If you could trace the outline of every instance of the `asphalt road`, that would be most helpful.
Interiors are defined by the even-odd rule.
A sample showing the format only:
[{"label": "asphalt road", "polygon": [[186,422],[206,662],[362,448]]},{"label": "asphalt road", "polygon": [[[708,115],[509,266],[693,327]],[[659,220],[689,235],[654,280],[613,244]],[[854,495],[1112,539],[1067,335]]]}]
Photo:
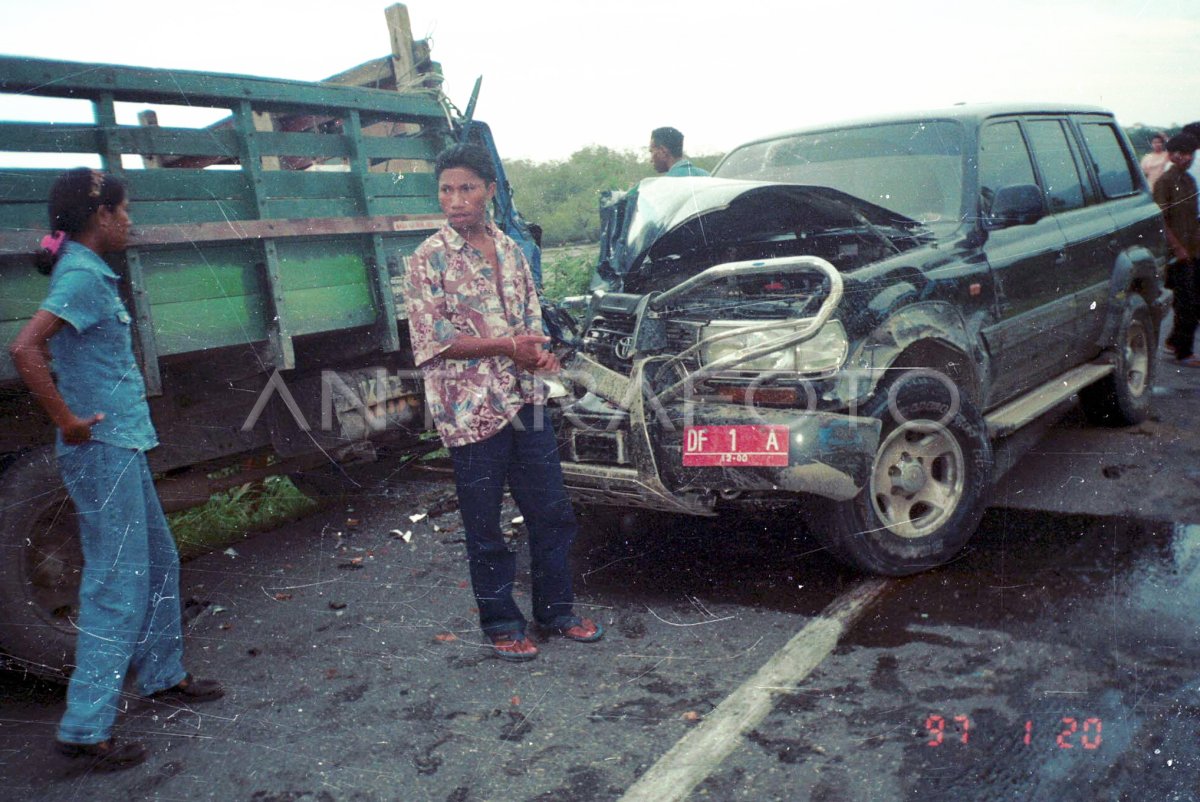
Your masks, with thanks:
[{"label": "asphalt road", "polygon": [[[1142,433],[1108,433],[1101,446],[1071,447],[1096,435],[1069,416],[1048,431],[1005,481],[978,535],[959,559],[941,569],[899,581],[864,580],[830,561],[795,522],[777,516],[708,521],[653,518],[627,538],[585,534],[575,550],[580,610],[604,622],[609,636],[596,645],[549,641],[536,662],[517,665],[497,661],[480,646],[457,514],[448,510],[453,488],[428,476],[390,477],[356,500],[185,564],[183,592],[195,614],[186,633],[190,669],[226,682],[227,699],[188,710],[127,699],[118,732],[147,742],[154,753],[145,766],[115,775],[91,775],[52,755],[49,746],[62,706],[62,689],[12,675],[0,676],[0,798],[19,800],[437,800],[821,800],[1188,800],[1200,798],[1200,640],[1200,532],[1186,516],[1196,494],[1187,486],[1190,404],[1197,379],[1167,374],[1159,394],[1171,399]],[[1129,495],[1139,472],[1163,479],[1154,514],[1130,515],[1150,494]],[[1121,514],[1085,515],[1108,494]],[[1055,503],[1015,508],[1049,486]]]}]

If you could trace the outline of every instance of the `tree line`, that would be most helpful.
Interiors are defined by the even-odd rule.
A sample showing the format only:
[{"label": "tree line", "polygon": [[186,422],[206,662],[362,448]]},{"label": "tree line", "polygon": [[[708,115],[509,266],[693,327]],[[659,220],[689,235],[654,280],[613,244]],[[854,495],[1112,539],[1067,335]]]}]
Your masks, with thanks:
[{"label": "tree line", "polygon": [[[593,144],[577,151],[565,160],[542,162],[515,160],[504,163],[507,175],[514,192],[516,205],[526,219],[543,227],[543,246],[550,247],[597,242],[599,235],[598,201],[601,190],[627,190],[643,178],[655,175],[647,156],[633,151],[621,151]],[[1180,126],[1160,127],[1138,125],[1125,128],[1138,158],[1150,150],[1150,138],[1160,130],[1170,136],[1181,131]],[[709,171],[720,161],[722,153],[689,157],[695,164]]]}]

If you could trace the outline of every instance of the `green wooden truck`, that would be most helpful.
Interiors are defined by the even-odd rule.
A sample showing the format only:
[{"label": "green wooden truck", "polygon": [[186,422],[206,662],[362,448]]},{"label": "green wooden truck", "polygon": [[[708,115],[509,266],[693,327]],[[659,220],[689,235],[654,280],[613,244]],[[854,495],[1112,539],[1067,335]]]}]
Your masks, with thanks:
[{"label": "green wooden truck", "polygon": [[[0,121],[0,159],[29,154],[78,154],[78,161],[121,174],[129,189],[135,230],[129,250],[115,262],[135,324],[135,343],[161,445],[149,454],[167,509],[203,503],[217,489],[272,474],[289,473],[304,490],[339,475],[346,461],[372,459],[379,447],[415,448],[425,427],[420,383],[412,374],[400,284],[404,257],[441,224],[432,159],[446,145],[469,138],[494,149],[487,126],[458,111],[442,94],[440,66],[430,60],[426,41],[412,42],[403,5],[387,8],[394,52],[321,83],[0,56],[0,94],[74,99],[92,105],[94,123],[56,124],[38,120]],[[4,350],[0,358],[0,649],[34,673],[59,674],[70,664],[80,564],[74,511],[53,463],[53,427],[27,394]],[[49,187],[62,168],[11,168],[0,162],[0,341],[9,342],[45,296],[49,278],[36,273],[30,257],[45,231]],[[146,106],[216,109],[220,121],[194,128],[157,125],[154,111],[140,112],[134,125],[117,121]],[[514,209],[501,167],[496,219],[537,260],[536,246]],[[241,468],[230,479],[213,479],[234,465]]]}]

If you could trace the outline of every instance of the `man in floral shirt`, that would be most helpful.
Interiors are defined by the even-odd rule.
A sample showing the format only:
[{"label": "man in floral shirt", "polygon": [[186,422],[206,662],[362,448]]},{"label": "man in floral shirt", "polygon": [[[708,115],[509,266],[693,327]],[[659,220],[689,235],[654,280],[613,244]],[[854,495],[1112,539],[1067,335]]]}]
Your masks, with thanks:
[{"label": "man in floral shirt", "polygon": [[496,174],[488,151],[476,145],[456,145],[439,154],[436,164],[440,205],[449,222],[417,249],[408,264],[406,301],[412,346],[417,366],[424,371],[427,404],[439,435],[451,453],[466,536],[470,574],[482,626],[498,658],[517,661],[534,659],[539,649],[525,637],[525,619],[512,597],[516,558],[505,542],[500,525],[500,509],[505,483],[524,516],[531,538],[533,619],[542,629],[583,643],[599,640],[604,632],[596,622],[575,617],[568,560],[577,525],[563,483],[554,433],[544,415],[545,389],[534,373],[558,371],[558,359],[544,347],[540,309],[527,262],[517,244],[493,225],[486,213],[496,190]]}]

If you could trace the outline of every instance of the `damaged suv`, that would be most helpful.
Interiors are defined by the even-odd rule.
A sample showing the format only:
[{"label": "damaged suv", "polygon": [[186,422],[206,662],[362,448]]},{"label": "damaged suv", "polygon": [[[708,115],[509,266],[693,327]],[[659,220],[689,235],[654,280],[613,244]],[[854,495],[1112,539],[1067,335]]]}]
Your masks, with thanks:
[{"label": "damaged suv", "polygon": [[602,201],[602,249],[575,354],[566,363],[567,392],[556,408],[567,487],[582,504],[706,515],[745,505],[782,504],[813,521],[812,531],[838,559],[869,572],[900,576],[946,562],[962,548],[979,523],[994,476],[993,444],[1076,393],[1092,421],[1117,426],[1141,421],[1148,414],[1158,329],[1165,308],[1159,278],[1166,253],[1158,209],[1149,196],[1127,140],[1110,113],[1093,107],[959,107],[944,111],[816,128],[752,141],[728,153],[709,178],[652,178]]}]

